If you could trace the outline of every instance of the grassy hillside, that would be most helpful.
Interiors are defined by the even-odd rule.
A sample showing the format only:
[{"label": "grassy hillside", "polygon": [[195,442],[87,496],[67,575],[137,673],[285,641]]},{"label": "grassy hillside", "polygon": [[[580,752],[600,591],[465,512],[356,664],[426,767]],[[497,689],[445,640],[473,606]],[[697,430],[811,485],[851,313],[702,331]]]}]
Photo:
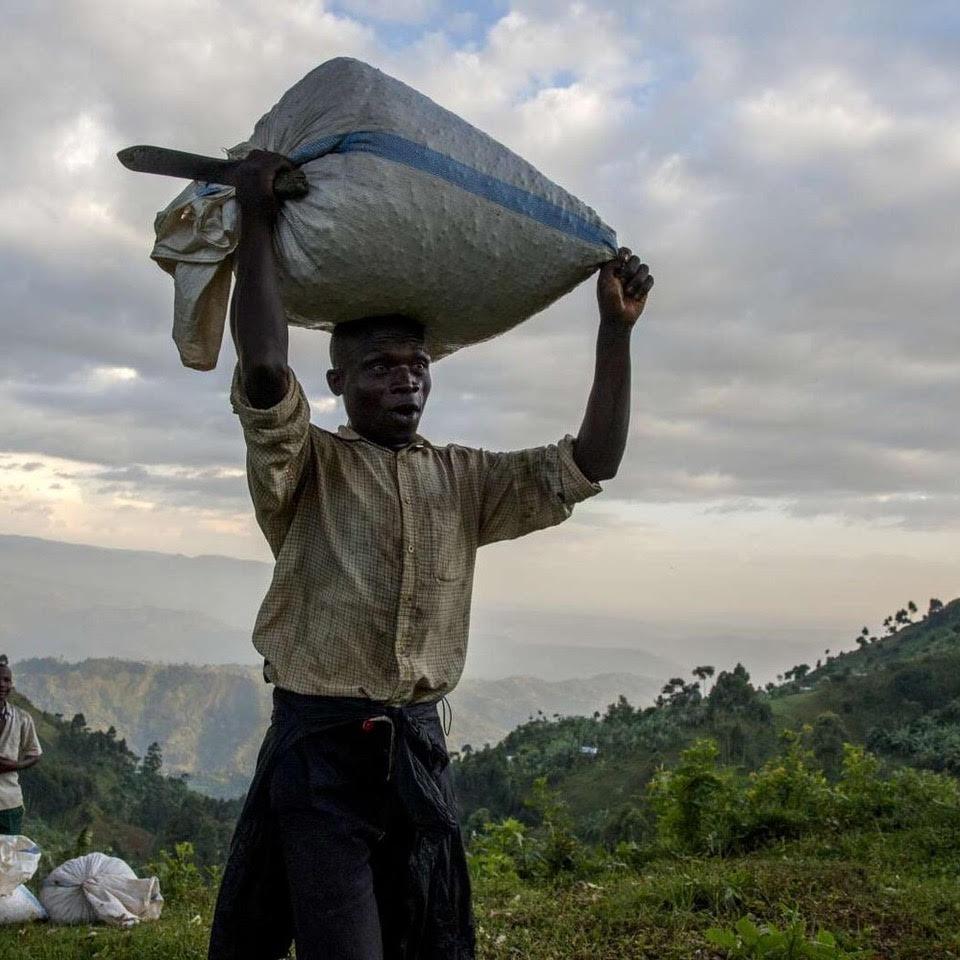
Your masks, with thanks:
[{"label": "grassy hillside", "polygon": [[96,849],[109,850],[135,863],[143,863],[164,848],[186,840],[192,843],[202,862],[212,864],[223,860],[239,807],[238,802],[215,800],[191,790],[183,778],[163,776],[161,751],[151,748],[141,760],[113,730],[91,731],[80,714],[68,721],[37,709],[25,698],[15,693],[11,701],[33,715],[44,752],[41,762],[21,775],[26,811],[24,832],[42,845],[49,863],[73,850],[94,844]]},{"label": "grassy hillside", "polygon": [[852,649],[828,653],[812,668],[804,663],[784,671],[779,682],[757,690],[742,667],[717,673],[710,667],[696,676],[672,679],[663,689],[657,706],[639,710],[623,700],[596,718],[541,718],[518,728],[495,748],[471,752],[457,762],[463,816],[529,816],[522,803],[537,777],[546,777],[569,804],[581,834],[594,840],[630,839],[643,831],[646,786],[660,765],[672,763],[696,738],[713,737],[719,744],[723,761],[747,773],[776,753],[783,730],[801,731],[827,767],[837,764],[843,741],[866,745],[889,761],[960,773],[960,599],[945,606],[935,602],[928,613],[892,619],[886,636],[869,630]]},{"label": "grassy hillside", "polygon": [[[742,666],[718,673],[699,666],[691,679],[671,678],[652,707],[637,710],[623,697],[596,717],[542,717],[517,728],[497,747],[465,751],[456,765],[475,891],[480,960],[741,960],[745,958],[833,960],[947,960],[960,956],[960,785],[952,770],[948,744],[960,694],[960,601],[871,644],[827,657],[819,666],[787,669],[779,683],[758,691]],[[92,812],[125,843],[122,830],[146,830],[167,902],[161,922],[125,931],[33,927],[0,929],[0,953],[28,960],[84,960],[97,956],[125,960],[200,960],[205,954],[217,874],[200,869],[188,844],[158,856],[157,844],[170,845],[187,825],[204,844],[236,811],[192,794],[182,782],[161,778],[153,755],[138,763],[114,735],[88,732],[79,718],[70,723],[37,713],[40,734],[50,746],[44,765],[28,772],[29,804],[60,803],[58,829],[77,829]],[[51,799],[77,785],[90,796]],[[880,757],[848,741],[877,743]],[[62,779],[58,785],[38,781],[43,770]],[[214,846],[208,843],[202,858],[210,862]],[[146,801],[164,797],[161,810]]]},{"label": "grassy hillside", "polygon": [[[532,826],[511,819],[483,824],[468,840],[480,960],[745,960],[950,960],[960,951],[957,885],[960,874],[960,787],[952,777],[903,768],[888,774],[863,750],[847,747],[836,783],[829,782],[795,737],[749,781],[738,780],[734,770],[717,763],[717,746],[701,741],[683,753],[677,766],[656,776],[652,807],[654,834],[648,842],[621,842],[612,850],[585,846],[572,833],[564,803],[541,782],[528,799],[535,816]],[[185,845],[156,864],[167,903],[161,921],[126,931],[35,926],[0,929],[0,952],[26,960],[86,960],[97,956],[122,960],[198,960],[204,958],[217,878],[197,869]]]}]

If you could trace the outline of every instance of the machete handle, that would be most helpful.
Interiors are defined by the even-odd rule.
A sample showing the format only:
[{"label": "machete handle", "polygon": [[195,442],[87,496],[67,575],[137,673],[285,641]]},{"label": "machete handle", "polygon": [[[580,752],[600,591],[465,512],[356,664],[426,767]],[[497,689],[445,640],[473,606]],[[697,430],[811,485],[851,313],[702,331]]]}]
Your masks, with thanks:
[{"label": "machete handle", "polygon": [[[219,159],[150,145],[139,145],[126,148],[118,152],[117,157],[124,166],[134,171],[170,176],[217,184],[234,185],[232,173],[238,161]],[[283,200],[304,198],[308,192],[308,184],[305,174],[299,169],[279,171],[274,180],[274,193],[277,198]]]}]

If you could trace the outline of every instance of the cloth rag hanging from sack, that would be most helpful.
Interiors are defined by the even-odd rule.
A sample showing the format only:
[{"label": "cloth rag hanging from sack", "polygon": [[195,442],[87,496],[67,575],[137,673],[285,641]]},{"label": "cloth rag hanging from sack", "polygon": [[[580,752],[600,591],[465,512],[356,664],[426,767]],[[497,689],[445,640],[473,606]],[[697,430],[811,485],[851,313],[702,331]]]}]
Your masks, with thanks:
[{"label": "cloth rag hanging from sack", "polygon": [[[593,211],[510,150],[422,94],[359,60],[339,58],[323,63],[290,89],[256,125],[250,139],[226,151],[235,160],[256,148],[287,155],[305,174],[310,189],[305,199],[285,202],[279,212],[274,241],[282,301],[290,324],[331,330],[338,321],[400,313],[423,323],[433,359],[501,334],[565,295],[617,252],[616,235]],[[234,188],[193,182],[156,216],[153,257],[175,280],[173,336],[185,366],[209,370],[216,365],[226,318],[234,255],[242,227]]]}]

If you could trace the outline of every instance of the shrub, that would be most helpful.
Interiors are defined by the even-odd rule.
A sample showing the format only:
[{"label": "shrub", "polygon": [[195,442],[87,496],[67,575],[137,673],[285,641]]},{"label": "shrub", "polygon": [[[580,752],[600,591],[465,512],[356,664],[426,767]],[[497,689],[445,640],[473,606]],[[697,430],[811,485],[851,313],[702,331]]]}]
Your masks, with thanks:
[{"label": "shrub", "polygon": [[531,872],[529,865],[530,847],[524,824],[512,817],[500,822],[487,821],[472,837],[469,847],[469,866],[474,880],[509,887],[517,885],[522,876],[529,876]]},{"label": "shrub", "polygon": [[833,793],[812,752],[804,749],[798,735],[788,731],[783,734],[785,746],[783,753],[763,766],[760,771],[750,775],[749,785],[744,793],[743,817],[738,846],[751,848],[775,839],[794,838],[808,832],[816,832],[835,823],[833,808]]},{"label": "shrub", "polygon": [[658,831],[665,847],[682,852],[720,854],[729,849],[733,842],[737,817],[735,813],[736,790],[732,774],[718,767],[718,746],[712,740],[697,740],[694,745],[681,753],[679,764],[673,770],[661,769],[649,784],[649,795],[657,820]]},{"label": "shrub", "polygon": [[165,849],[160,851],[158,859],[147,866],[147,870],[158,877],[162,894],[166,901],[178,904],[203,902],[210,896],[211,888],[219,878],[217,869],[202,868],[197,865],[193,844],[189,842],[176,843],[172,853]]},{"label": "shrub", "polygon": [[726,951],[726,955],[733,960],[752,960],[757,957],[766,960],[851,960],[863,954],[859,952],[853,953],[842,950],[830,932],[822,930],[813,937],[808,938],[805,924],[795,917],[782,931],[772,924],[757,926],[750,918],[744,917],[735,923],[732,929],[710,928],[705,935],[709,943]]}]

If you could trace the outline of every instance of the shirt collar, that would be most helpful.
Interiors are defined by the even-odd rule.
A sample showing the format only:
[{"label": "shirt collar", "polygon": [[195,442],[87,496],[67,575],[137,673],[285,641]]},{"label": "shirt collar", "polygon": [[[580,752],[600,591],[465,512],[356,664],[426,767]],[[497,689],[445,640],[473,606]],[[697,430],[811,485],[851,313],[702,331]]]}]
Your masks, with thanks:
[{"label": "shirt collar", "polygon": [[[337,436],[344,440],[353,441],[364,441],[380,448],[380,445],[373,442],[362,436],[354,430],[350,424],[338,426]],[[399,449],[403,450],[414,449],[419,449],[430,446],[429,442],[419,434],[415,434],[414,439],[405,447]]]}]

